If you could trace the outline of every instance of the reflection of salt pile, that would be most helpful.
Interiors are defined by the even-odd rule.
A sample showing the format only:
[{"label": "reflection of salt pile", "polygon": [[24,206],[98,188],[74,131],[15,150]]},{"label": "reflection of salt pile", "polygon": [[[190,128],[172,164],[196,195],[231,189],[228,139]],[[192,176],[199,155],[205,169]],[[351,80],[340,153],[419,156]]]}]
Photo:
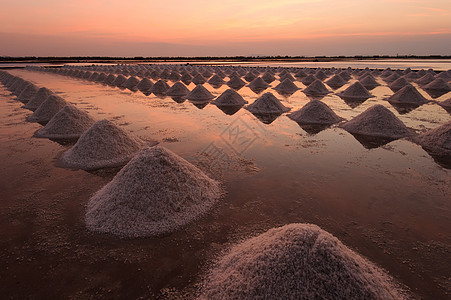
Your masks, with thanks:
[{"label": "reflection of salt pile", "polygon": [[309,224],[290,224],[285,226],[272,229],[256,237],[247,240],[231,248],[224,256],[220,258],[207,274],[206,279],[201,291],[201,299],[322,299],[326,298],[335,299],[402,299],[401,292],[397,290],[395,283],[385,272],[341,243],[337,238],[315,225]]},{"label": "reflection of salt pile", "polygon": [[76,144],[61,156],[61,161],[68,167],[90,170],[108,167],[117,167],[125,164],[143,147],[143,142],[129,134],[122,129],[118,127],[108,120],[100,120],[90,127],[79,139]]},{"label": "reflection of salt pile", "polygon": [[166,91],[166,95],[170,96],[179,97],[187,95],[189,92],[188,88],[182,83],[180,82],[176,82],[173,86]]},{"label": "reflection of salt pile", "polygon": [[165,148],[157,146],[149,148],[145,148],[137,155],[105,186],[91,197],[88,204],[85,219],[88,229],[95,231],[104,232],[129,237],[136,237],[151,236],[174,231],[192,221],[209,210],[220,197],[222,193],[219,183],[211,179],[195,166]]},{"label": "reflection of salt pile", "polygon": [[415,87],[411,85],[407,85],[401,89],[397,91],[397,92],[387,99],[390,103],[405,104],[423,104],[429,101],[426,98],[421,95]]},{"label": "reflection of salt pile", "polygon": [[451,122],[448,122],[419,136],[418,139],[420,145],[429,152],[434,155],[441,156],[445,156],[451,159]]},{"label": "reflection of salt pile", "polygon": [[198,84],[186,97],[188,100],[197,101],[207,101],[213,99],[214,97],[202,84]]},{"label": "reflection of salt pile", "polygon": [[232,76],[228,82],[227,83],[228,86],[234,89],[238,89],[244,86],[245,84],[245,83],[242,79],[237,76]]},{"label": "reflection of salt pile", "polygon": [[281,114],[290,110],[290,108],[286,107],[271,93],[267,92],[260,97],[251,104],[244,108],[255,114]]},{"label": "reflection of salt pile", "polygon": [[236,92],[236,91],[232,89],[227,89],[229,90],[224,91],[218,98],[211,102],[211,103],[216,105],[219,106],[241,106],[247,103],[247,101],[243,99],[243,97]]},{"label": "reflection of salt pile", "polygon": [[44,87],[41,87],[30,100],[24,106],[24,108],[34,111],[47,99],[47,97],[51,95],[52,93],[50,90]]},{"label": "reflection of salt pile", "polygon": [[381,105],[374,105],[351,120],[340,125],[344,129],[351,133],[367,136],[387,138],[395,139],[405,137],[410,135],[410,130],[405,126],[403,122],[396,117],[390,110]]},{"label": "reflection of salt pile", "polygon": [[58,111],[64,107],[67,103],[64,99],[56,95],[52,94],[38,107],[32,115],[27,117],[27,121],[32,122],[47,123]]},{"label": "reflection of salt pile", "polygon": [[337,123],[343,119],[337,115],[324,103],[318,100],[312,100],[300,109],[288,115],[289,118],[300,124],[320,124],[329,125]]},{"label": "reflection of salt pile", "polygon": [[85,112],[78,109],[72,105],[67,105],[63,108],[56,114],[53,117],[47,124],[47,125],[35,132],[35,136],[39,137],[55,139],[74,139],[78,138],[88,129],[93,125],[95,121]]},{"label": "reflection of salt pile", "polygon": [[22,102],[25,103],[29,102],[30,99],[38,92],[39,88],[35,85],[31,83],[32,84],[27,85],[25,89],[21,92],[17,99]]},{"label": "reflection of salt pile", "polygon": [[325,95],[329,93],[331,93],[330,92],[324,84],[318,79],[317,79],[310,84],[309,84],[307,88],[303,90],[303,94],[304,93],[308,95]]},{"label": "reflection of salt pile", "polygon": [[351,85],[343,91],[336,94],[340,97],[348,99],[366,99],[372,97],[373,97],[363,85],[358,81],[355,82],[355,83]]},{"label": "reflection of salt pile", "polygon": [[279,92],[286,93],[293,93],[299,89],[289,78],[285,79],[277,85],[274,89]]}]

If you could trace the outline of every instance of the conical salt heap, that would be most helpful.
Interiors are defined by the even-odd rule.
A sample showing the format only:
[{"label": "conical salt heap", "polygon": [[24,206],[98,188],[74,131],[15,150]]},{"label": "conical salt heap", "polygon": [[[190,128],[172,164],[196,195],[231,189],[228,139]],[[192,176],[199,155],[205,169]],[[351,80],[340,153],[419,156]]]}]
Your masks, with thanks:
[{"label": "conical salt heap", "polygon": [[197,85],[199,84],[203,84],[207,82],[207,80],[202,74],[199,74],[195,75],[191,81],[195,84]]},{"label": "conical salt heap", "polygon": [[387,99],[390,103],[401,104],[413,104],[417,105],[418,104],[420,105],[428,102],[428,101],[425,97],[421,95],[415,87],[411,85],[407,85],[401,89],[397,91],[397,92]]},{"label": "conical salt heap", "polygon": [[422,88],[425,90],[440,91],[447,92],[451,91],[451,88],[449,84],[442,79],[440,78],[436,78],[436,79],[424,86]]},{"label": "conical salt heap", "polygon": [[258,236],[251,238],[232,247],[221,257],[217,261],[209,271],[201,288],[199,299],[239,299],[243,300],[258,299],[403,299],[403,292],[397,289],[394,280],[382,270],[344,245],[334,236],[315,225],[309,224],[291,224],[272,229]]},{"label": "conical salt heap", "polygon": [[186,97],[188,100],[195,101],[207,101],[213,99],[214,97],[202,84],[198,84]]},{"label": "conical salt heap", "polygon": [[113,74],[110,74],[105,78],[104,83],[108,85],[112,85],[116,78],[117,77]]},{"label": "conical salt heap", "polygon": [[127,79],[124,75],[120,74],[120,76],[119,74],[111,84],[112,86],[116,86],[118,87],[122,85]]},{"label": "conical salt heap", "polygon": [[92,196],[87,205],[85,220],[88,229],[95,231],[114,234],[125,237],[147,237],[172,232],[189,223],[208,211],[221,196],[222,192],[219,183],[211,179],[195,166],[172,152],[162,147],[156,146],[144,149],[138,154],[106,185]]},{"label": "conical salt heap", "polygon": [[158,80],[153,86],[150,91],[155,94],[158,95],[164,95],[169,88],[170,88],[168,84],[163,80]]},{"label": "conical salt heap", "polygon": [[276,79],[271,72],[268,71],[266,72],[262,75],[262,79],[269,84],[273,82]]},{"label": "conical salt heap", "polygon": [[106,74],[102,72],[101,74],[100,72],[95,81],[98,82],[104,82],[104,81],[107,77],[107,75]]},{"label": "conical salt heap", "polygon": [[131,90],[135,90],[138,88],[136,88],[140,81],[139,79],[133,76],[131,76],[121,85],[122,87],[127,88]]},{"label": "conical salt heap", "polygon": [[426,85],[434,80],[435,78],[432,74],[428,73],[427,73],[415,81],[417,84],[421,86]]},{"label": "conical salt heap", "polygon": [[27,121],[31,122],[48,123],[54,115],[65,106],[68,104],[64,99],[56,95],[52,94],[35,110],[33,114],[27,117]]},{"label": "conical salt heap", "polygon": [[300,88],[295,85],[290,79],[286,78],[275,87],[274,89],[279,92],[284,93],[293,93],[296,91],[300,89]]},{"label": "conical salt heap", "polygon": [[312,100],[300,109],[292,113],[288,114],[289,118],[300,124],[308,124],[329,125],[334,124],[344,120],[334,113],[333,110],[324,103],[318,100]]},{"label": "conical salt heap", "polygon": [[88,129],[95,123],[95,120],[89,116],[89,114],[83,111],[78,109],[72,105],[66,105],[56,114],[53,117],[44,127],[35,132],[35,136],[37,137],[55,139],[77,139]]},{"label": "conical salt heap", "polygon": [[378,86],[380,86],[380,85],[371,74],[369,74],[367,75],[358,81],[365,87],[365,88],[369,90],[373,89]]},{"label": "conical salt heap", "polygon": [[47,98],[49,96],[52,94],[52,91],[44,87],[43,87],[39,89],[35,94],[23,107],[32,111],[35,111]]},{"label": "conical salt heap", "polygon": [[326,81],[324,82],[332,88],[335,89],[339,88],[345,84],[346,84],[346,81],[339,75],[337,74],[335,75]]},{"label": "conical salt heap", "polygon": [[304,85],[308,86],[312,83],[317,80],[314,76],[310,74],[306,77],[304,77],[301,81]]},{"label": "conical salt heap", "polygon": [[242,79],[237,76],[232,76],[228,82],[227,83],[228,86],[234,89],[238,89],[244,86],[245,84],[245,83]]},{"label": "conical salt heap", "polygon": [[117,167],[125,164],[135,155],[140,151],[144,144],[141,140],[129,134],[122,129],[118,127],[113,123],[105,119],[96,122],[88,130],[83,133],[75,145],[61,155],[61,162],[67,167],[87,170],[91,170],[109,167]]},{"label": "conical salt heap", "polygon": [[166,91],[166,95],[168,96],[179,97],[185,96],[189,93],[189,89],[181,82],[176,82],[173,86]]},{"label": "conical salt heap", "polygon": [[187,72],[183,74],[180,79],[184,84],[189,85],[192,81],[193,77]]},{"label": "conical salt heap", "polygon": [[426,150],[432,154],[437,156],[451,158],[451,121],[446,123],[419,136],[418,139],[419,144]]},{"label": "conical salt heap", "polygon": [[23,103],[26,103],[38,92],[39,88],[35,85],[31,83],[32,84],[27,85],[27,86],[20,94],[17,98],[17,99]]},{"label": "conical salt heap", "polygon": [[340,97],[348,99],[367,99],[371,97],[373,97],[373,95],[369,93],[367,89],[358,81],[356,81],[356,82],[343,91],[336,94]]},{"label": "conical salt heap", "polygon": [[225,90],[220,96],[210,103],[217,105],[218,106],[242,106],[247,103],[247,101],[243,99],[244,98],[235,91],[236,90],[230,89]]},{"label": "conical salt heap", "polygon": [[296,80],[290,73],[286,73],[284,74],[280,76],[279,75],[279,79],[281,82],[287,79],[291,80],[289,81],[294,81]]},{"label": "conical salt heap", "polygon": [[253,81],[257,76],[251,71],[250,71],[242,78],[249,82]]},{"label": "conical salt heap", "polygon": [[395,92],[406,86],[411,84],[403,77],[401,77],[399,78],[390,84],[389,83],[389,88],[393,91]]},{"label": "conical salt heap", "polygon": [[323,70],[319,70],[314,74],[315,78],[316,78],[322,81],[327,78],[329,77],[324,73],[324,71]]},{"label": "conical salt heap", "polygon": [[400,77],[401,76],[396,73],[392,73],[394,74],[389,75],[391,76],[385,77],[384,81],[390,84],[391,83],[395,81],[400,78]]},{"label": "conical salt heap", "polygon": [[412,133],[404,124],[401,120],[400,120],[388,109],[381,105],[374,105],[351,120],[339,125],[352,134],[358,134],[366,136],[396,139],[408,136]]},{"label": "conical salt heap", "polygon": [[265,89],[270,86],[269,84],[260,77],[258,77],[253,80],[247,86],[252,89]]},{"label": "conical salt heap", "polygon": [[290,111],[290,108],[286,107],[271,93],[267,92],[261,96],[251,104],[246,107],[245,108],[252,113],[257,114],[281,114]]},{"label": "conical salt heap", "polygon": [[448,111],[451,112],[451,98],[450,98],[446,100],[438,103],[438,104],[444,108]]},{"label": "conical salt heap", "polygon": [[317,79],[309,85],[308,86],[307,88],[303,90],[304,93],[308,95],[325,95],[329,93],[331,93],[330,92],[324,84],[318,79]]},{"label": "conical salt heap", "polygon": [[153,84],[148,78],[144,78],[137,84],[136,88],[140,91],[144,93],[145,92],[149,92],[153,86]]},{"label": "conical salt heap", "polygon": [[224,84],[225,82],[221,77],[215,74],[216,75],[214,75],[208,80],[209,81],[207,82],[213,86],[218,86]]}]

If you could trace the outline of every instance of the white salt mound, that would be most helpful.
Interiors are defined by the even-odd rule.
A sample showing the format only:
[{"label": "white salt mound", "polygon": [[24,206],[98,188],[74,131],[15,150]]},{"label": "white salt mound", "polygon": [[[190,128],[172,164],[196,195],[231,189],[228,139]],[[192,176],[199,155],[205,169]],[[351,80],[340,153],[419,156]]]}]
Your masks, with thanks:
[{"label": "white salt mound", "polygon": [[78,138],[88,129],[95,123],[95,120],[89,116],[89,114],[83,111],[78,109],[72,105],[66,105],[56,114],[53,117],[44,127],[35,132],[36,137],[56,139],[74,139]]},{"label": "white salt mound", "polygon": [[86,131],[80,137],[75,145],[64,153],[61,157],[61,162],[67,167],[87,170],[91,170],[109,167],[116,167],[126,164],[135,154],[139,152],[144,145],[143,141],[131,135],[120,128],[110,121],[104,119],[96,122]]},{"label": "white salt mound", "polygon": [[144,149],[138,154],[115,176],[113,180],[92,196],[88,202],[85,219],[88,229],[100,232],[110,233],[125,237],[141,237],[157,235],[174,231],[192,221],[209,210],[222,194],[219,183],[211,179],[195,166],[163,147],[156,146]]},{"label": "white salt mound", "polygon": [[242,300],[251,299],[404,299],[402,292],[398,290],[392,278],[372,263],[345,246],[334,236],[315,225],[309,224],[291,224],[278,228],[274,228],[258,236],[254,237],[234,246],[223,256],[219,259],[208,273],[201,289],[200,299],[238,299]]},{"label": "white salt mound", "polygon": [[355,82],[355,83],[351,85],[343,91],[339,93],[337,93],[338,96],[349,99],[366,99],[372,97],[373,97],[363,85],[358,81]]},{"label": "white salt mound", "polygon": [[418,139],[420,145],[427,150],[432,153],[439,156],[446,156],[451,158],[451,121],[446,123],[419,136]]},{"label": "white salt mound", "polygon": [[246,107],[245,108],[252,113],[257,114],[281,114],[290,111],[290,108],[286,107],[271,93],[267,92],[261,96],[251,104]]},{"label": "white salt mound", "polygon": [[236,92],[236,91],[232,89],[228,89],[222,93],[218,98],[211,102],[211,103],[216,105],[219,106],[241,106],[247,103],[247,101],[243,99],[243,97]]},{"label": "white salt mound", "polygon": [[31,122],[48,123],[52,117],[61,109],[68,104],[63,98],[53,94],[48,96],[46,100],[36,109],[32,115],[27,117],[27,121]]},{"label": "white salt mound", "polygon": [[51,91],[45,87],[43,87],[39,89],[35,94],[23,107],[32,111],[35,111],[47,98],[49,96],[52,94],[52,91]]},{"label": "white salt mound", "polygon": [[405,137],[411,134],[411,131],[405,126],[403,122],[396,117],[390,110],[381,105],[374,105],[351,120],[340,125],[344,129],[351,133],[375,137],[389,138],[394,139]]},{"label": "white salt mound", "polygon": [[397,91],[397,92],[387,99],[390,103],[407,104],[423,104],[429,101],[425,98],[425,97],[421,95],[415,87],[411,85],[407,85],[401,89]]},{"label": "white salt mound", "polygon": [[337,123],[342,120],[333,110],[324,103],[318,100],[312,100],[300,109],[288,115],[289,118],[300,124],[308,124],[329,125]]},{"label": "white salt mound", "polygon": [[177,97],[181,97],[186,95],[189,93],[189,89],[182,83],[180,82],[176,82],[173,86],[166,91],[166,95],[171,96]]},{"label": "white salt mound", "polygon": [[188,100],[197,101],[205,101],[213,99],[214,97],[202,84],[198,84],[186,97]]}]

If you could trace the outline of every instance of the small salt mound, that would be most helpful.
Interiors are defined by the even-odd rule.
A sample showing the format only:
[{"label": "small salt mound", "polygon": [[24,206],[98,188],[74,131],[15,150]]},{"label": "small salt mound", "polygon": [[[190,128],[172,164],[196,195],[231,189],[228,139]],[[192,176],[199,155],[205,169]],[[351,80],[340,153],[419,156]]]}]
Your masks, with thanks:
[{"label": "small salt mound", "polygon": [[195,101],[207,101],[213,99],[214,97],[202,84],[198,84],[186,97],[188,100]]},{"label": "small salt mound", "polygon": [[99,75],[99,74],[98,72],[94,72],[89,78],[90,81],[96,81]]},{"label": "small salt mound", "polygon": [[303,78],[307,76],[307,75],[304,70],[301,69],[295,73],[295,77],[298,78]]},{"label": "small salt mound", "polygon": [[245,108],[252,113],[257,114],[281,114],[290,111],[290,108],[286,107],[271,93],[267,92],[261,96],[251,104],[246,107]]},{"label": "small salt mound", "polygon": [[50,121],[53,116],[62,108],[67,105],[67,102],[62,98],[56,95],[52,94],[53,95],[48,96],[46,100],[36,109],[32,115],[27,117],[27,121],[32,122],[46,123]]},{"label": "small salt mound", "polygon": [[176,82],[180,80],[181,79],[181,75],[177,72],[176,71],[172,71],[170,75],[169,74],[168,79],[172,81],[172,82]]},{"label": "small salt mound", "polygon": [[181,97],[186,95],[189,93],[189,89],[181,82],[176,82],[173,86],[166,91],[166,95],[171,96],[177,97]]},{"label": "small salt mound", "polygon": [[270,86],[269,84],[260,77],[258,77],[253,80],[252,81],[252,82],[248,84],[248,87],[252,89],[265,89]]},{"label": "small salt mound", "polygon": [[339,93],[336,94],[340,97],[341,97],[349,99],[367,99],[371,97],[373,97],[373,95],[369,93],[367,89],[358,81],[356,81],[356,82],[343,91]]},{"label": "small salt mound", "polygon": [[118,87],[122,85],[127,79],[126,77],[121,74],[120,75],[119,74],[111,84],[113,86],[118,86]]},{"label": "small salt mound", "polygon": [[136,88],[142,92],[146,92],[150,91],[153,86],[153,84],[148,78],[144,78],[137,84]]},{"label": "small salt mound", "polygon": [[296,79],[289,73],[285,73],[287,74],[284,74],[279,77],[281,82],[287,79],[291,81],[295,81]]},{"label": "small salt mound", "polygon": [[237,76],[232,76],[228,82],[227,83],[228,86],[234,89],[238,89],[244,86],[245,84],[245,83],[242,79]]},{"label": "small salt mound", "polygon": [[83,133],[75,145],[60,156],[63,163],[66,167],[88,170],[98,169],[108,167],[116,167],[126,164],[142,148],[144,143],[139,139],[129,134],[122,129],[118,127],[113,123],[105,119],[96,122],[88,130]]},{"label": "small salt mound", "polygon": [[256,77],[256,76],[253,72],[249,71],[243,78],[247,81],[249,82],[253,81]]},{"label": "small salt mound", "polygon": [[307,88],[303,90],[304,93],[308,95],[325,95],[329,93],[331,93],[330,92],[324,84],[318,79],[317,79],[311,83]]},{"label": "small salt mound", "polygon": [[279,92],[289,93],[293,93],[298,90],[301,89],[295,85],[290,79],[286,78],[275,87],[274,89]]},{"label": "small salt mound", "polygon": [[193,77],[188,73],[184,73],[181,77],[180,80],[187,85],[189,85],[192,81]]},{"label": "small salt mound", "polygon": [[170,88],[168,84],[163,80],[158,80],[153,86],[150,91],[155,94],[158,95],[164,95],[169,88]]},{"label": "small salt mound", "polygon": [[394,280],[382,270],[344,245],[334,236],[315,225],[309,224],[290,224],[282,227],[272,229],[258,236],[249,239],[234,246],[219,259],[208,272],[201,290],[200,299],[354,299],[403,299],[402,292],[397,289]]},{"label": "small salt mound", "polygon": [[195,84],[197,85],[206,83],[207,79],[201,74],[196,74],[198,75],[195,75],[191,81]]},{"label": "small salt mound", "polygon": [[400,75],[396,74],[398,73],[393,73],[393,74],[389,76],[384,79],[386,81],[384,82],[391,83],[395,81],[400,78]]},{"label": "small salt mound", "polygon": [[137,78],[133,76],[131,76],[121,85],[122,87],[127,88],[131,90],[136,90],[136,86],[140,83],[140,80]]},{"label": "small salt mound", "polygon": [[429,102],[426,98],[421,95],[415,87],[411,85],[407,85],[398,91],[390,97],[387,99],[390,103],[405,104],[423,104]]},{"label": "small salt mound", "polygon": [[61,139],[76,139],[80,137],[84,132],[92,126],[96,122],[87,113],[78,109],[72,105],[66,105],[56,114],[53,117],[47,124],[47,125],[35,132],[35,136],[40,138]]},{"label": "small salt mound", "polygon": [[423,87],[424,90],[441,91],[446,92],[451,91],[451,88],[449,84],[442,79],[440,78],[436,78],[436,79],[424,86]]},{"label": "small salt mound", "polygon": [[262,79],[269,84],[270,83],[274,81],[276,79],[271,72],[266,72],[262,75]]},{"label": "small salt mound", "polygon": [[435,78],[432,74],[428,73],[427,73],[415,81],[417,84],[422,85],[420,86],[426,85],[434,80]]},{"label": "small salt mound", "polygon": [[429,152],[435,155],[443,157],[447,157],[451,158],[451,121],[446,123],[419,136],[418,139],[420,145]]},{"label": "small salt mound", "polygon": [[108,85],[112,85],[116,78],[117,77],[113,74],[110,74],[105,78],[104,83]]},{"label": "small salt mound", "polygon": [[372,75],[368,74],[368,75],[358,81],[365,87],[365,88],[369,90],[373,89],[378,86],[380,85],[375,79]]},{"label": "small salt mound", "polygon": [[242,106],[247,103],[247,101],[243,99],[243,97],[236,92],[236,91],[232,89],[228,89],[222,93],[218,98],[210,103],[214,104],[218,106]]},{"label": "small salt mound", "polygon": [[390,110],[381,105],[374,105],[351,120],[340,125],[344,129],[351,133],[367,136],[395,139],[405,137],[411,134],[411,131],[405,126],[403,122],[396,117]]},{"label": "small salt mound", "polygon": [[309,75],[301,80],[302,83],[307,86],[314,82],[316,80],[317,80],[314,76],[310,74],[311,75]]},{"label": "small salt mound", "polygon": [[52,94],[52,91],[44,87],[41,87],[30,100],[24,106],[24,108],[34,111]]},{"label": "small salt mound", "polygon": [[322,81],[328,77],[324,72],[323,70],[319,70],[314,74],[315,78],[316,78]]},{"label": "small salt mound", "polygon": [[401,77],[399,78],[390,84],[389,83],[389,88],[393,91],[395,92],[406,86],[411,84],[403,77]]},{"label": "small salt mound", "polygon": [[106,185],[91,197],[87,205],[85,220],[88,229],[95,231],[114,234],[125,237],[147,237],[172,232],[189,223],[208,211],[219,199],[223,193],[219,183],[211,179],[199,169],[184,159],[163,147],[156,146],[144,149],[138,154]]},{"label": "small salt mound", "polygon": [[221,85],[225,83],[223,79],[219,76],[215,74],[215,75],[212,76],[208,81],[208,83],[214,86],[216,86]]},{"label": "small salt mound", "polygon": [[329,125],[337,123],[343,119],[337,115],[324,103],[318,100],[312,100],[300,109],[288,115],[289,118],[300,124],[318,124]]},{"label": "small salt mound", "polygon": [[108,76],[104,73],[99,73],[99,74],[96,79],[95,81],[98,82],[104,82],[104,81],[107,77]]},{"label": "small salt mound", "polygon": [[345,84],[346,84],[346,82],[341,76],[336,74],[337,75],[335,75],[326,81],[325,82],[326,84],[335,89],[338,88],[339,88]]},{"label": "small salt mound", "polygon": [[31,82],[21,79],[18,83],[13,86],[11,90],[14,95],[19,96],[23,90],[27,88],[30,84],[31,86]]}]

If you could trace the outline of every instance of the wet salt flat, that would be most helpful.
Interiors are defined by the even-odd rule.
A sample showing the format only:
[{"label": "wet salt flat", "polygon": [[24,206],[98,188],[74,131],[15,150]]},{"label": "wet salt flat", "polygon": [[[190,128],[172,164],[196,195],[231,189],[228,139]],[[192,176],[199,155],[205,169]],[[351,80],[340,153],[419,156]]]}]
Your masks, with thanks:
[{"label": "wet salt flat", "polygon": [[[65,296],[108,295],[131,297],[162,295],[166,297],[191,295],[207,266],[220,252],[245,237],[254,236],[271,228],[291,223],[313,223],[328,231],[354,250],[379,265],[421,297],[430,299],[445,298],[450,294],[449,270],[447,262],[450,258],[450,194],[451,172],[447,164],[433,159],[426,151],[408,139],[399,139],[378,147],[371,141],[355,137],[337,125],[319,131],[318,127],[299,125],[288,117],[286,112],[279,116],[257,117],[246,109],[224,112],[215,105],[162,96],[146,95],[77,78],[32,70],[9,70],[12,74],[51,90],[97,120],[105,118],[144,140],[154,140],[200,168],[224,184],[227,194],[208,214],[174,233],[155,238],[123,240],[113,236],[87,231],[83,222],[84,210],[90,195],[111,180],[112,174],[68,170],[58,167],[56,160],[69,146],[31,137],[42,126],[24,121],[30,114],[3,86],[0,93],[2,157],[2,188],[5,192],[2,210],[5,217],[0,233],[3,241],[1,257],[7,267],[2,275],[8,276],[7,295],[23,295],[35,290],[43,295]],[[451,98],[450,92],[434,99],[416,84],[412,83],[429,102],[409,112],[386,101],[394,93],[380,77],[375,77],[379,85],[369,92],[374,96],[362,102],[346,101],[334,94],[344,91],[357,80],[354,75],[346,84],[330,93],[321,98],[339,117],[349,120],[376,104],[386,107],[408,127],[421,134],[451,120],[450,114],[437,103]],[[311,101],[302,91],[307,87],[297,79],[294,84],[301,89],[289,96],[280,94],[273,89],[281,82],[275,79],[266,90],[256,93],[246,86],[236,91],[250,104],[266,92],[272,92],[292,113]],[[216,88],[205,82],[204,86],[215,98],[229,88],[226,84]],[[42,281],[63,279],[52,287],[38,287]],[[63,288],[67,282],[74,282],[67,291]],[[196,85],[192,83],[186,86],[191,92]],[[36,282],[29,284],[29,278],[36,278]]]}]

